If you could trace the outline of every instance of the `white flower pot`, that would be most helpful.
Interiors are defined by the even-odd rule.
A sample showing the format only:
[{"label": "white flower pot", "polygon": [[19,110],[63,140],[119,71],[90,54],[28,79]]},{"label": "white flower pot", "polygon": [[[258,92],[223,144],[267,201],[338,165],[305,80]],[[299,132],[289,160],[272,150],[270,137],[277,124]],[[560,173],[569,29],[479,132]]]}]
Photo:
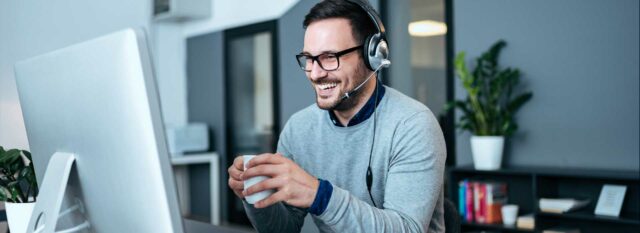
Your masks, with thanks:
[{"label": "white flower pot", "polygon": [[474,165],[475,169],[480,170],[495,170],[500,169],[503,155],[504,141],[505,140],[504,136],[477,136],[473,135],[475,136],[471,136],[471,146]]},{"label": "white flower pot", "polygon": [[27,232],[27,228],[34,208],[36,203],[35,202],[29,203],[14,203],[6,202],[5,205],[8,223],[10,232]]}]

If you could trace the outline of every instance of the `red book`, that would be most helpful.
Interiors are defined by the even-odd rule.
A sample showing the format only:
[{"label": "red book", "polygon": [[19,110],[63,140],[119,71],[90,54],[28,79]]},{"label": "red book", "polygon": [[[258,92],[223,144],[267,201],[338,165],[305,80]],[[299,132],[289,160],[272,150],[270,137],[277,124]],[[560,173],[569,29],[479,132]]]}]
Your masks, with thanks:
[{"label": "red book", "polygon": [[475,197],[474,213],[475,221],[478,223],[485,223],[486,221],[485,215],[486,211],[486,187],[485,183],[480,182],[476,182],[475,185],[474,189]]},{"label": "red book", "polygon": [[465,205],[466,205],[465,218],[467,222],[473,222],[474,220],[474,184],[475,182],[470,181],[465,183],[467,185],[466,189],[466,193],[465,198],[466,196]]}]

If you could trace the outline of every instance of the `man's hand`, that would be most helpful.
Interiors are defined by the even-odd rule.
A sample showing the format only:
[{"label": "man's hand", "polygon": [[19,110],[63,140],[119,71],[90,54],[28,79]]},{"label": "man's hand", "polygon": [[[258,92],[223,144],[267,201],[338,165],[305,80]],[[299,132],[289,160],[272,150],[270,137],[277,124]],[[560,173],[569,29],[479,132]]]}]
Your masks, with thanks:
[{"label": "man's hand", "polygon": [[[247,166],[247,170],[241,174],[241,178],[244,180],[257,176],[268,176],[269,178],[248,188],[242,195],[245,196],[265,190],[272,189],[278,190],[267,198],[255,203],[255,208],[265,208],[278,202],[283,201],[289,205],[301,208],[306,208],[310,207],[315,198],[319,183],[318,179],[309,174],[292,161],[279,154],[262,154],[252,159]],[[237,161],[233,161],[235,166]],[[240,165],[242,168],[242,161]]]},{"label": "man's hand", "polygon": [[244,195],[242,193],[244,188],[244,184],[242,179],[241,177],[244,171],[243,160],[243,156],[239,156],[235,158],[233,163],[228,169],[229,178],[228,183],[229,186],[233,191],[240,199],[244,199]]}]

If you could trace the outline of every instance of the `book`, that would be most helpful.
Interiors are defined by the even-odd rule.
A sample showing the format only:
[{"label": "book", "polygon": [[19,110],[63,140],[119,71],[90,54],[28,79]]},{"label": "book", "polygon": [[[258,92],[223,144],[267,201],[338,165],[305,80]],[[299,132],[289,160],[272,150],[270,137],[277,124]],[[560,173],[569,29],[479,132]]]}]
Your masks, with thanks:
[{"label": "book", "polygon": [[473,222],[474,220],[474,189],[473,191],[474,186],[473,184],[474,182],[469,181],[465,183],[466,188],[466,192],[465,199],[466,197],[465,203],[466,207],[465,214],[466,214],[465,219],[468,222]]},{"label": "book", "polygon": [[516,221],[516,227],[522,229],[529,229],[533,230],[535,227],[535,219],[533,213],[525,215],[522,216],[519,216]]},{"label": "book", "polygon": [[502,217],[501,210],[502,206],[507,203],[507,186],[505,183],[495,182],[489,182],[485,184],[486,194],[485,215],[485,223],[490,224],[495,224],[502,223]]},{"label": "book", "polygon": [[463,180],[459,182],[458,193],[458,204],[459,213],[462,219],[467,219],[465,218],[466,216],[466,186],[468,181],[467,180]]},{"label": "book", "polygon": [[474,214],[475,222],[480,223],[485,223],[485,219],[486,197],[486,188],[485,183],[481,182],[474,182]]},{"label": "book", "polygon": [[540,198],[539,203],[539,207],[542,212],[559,213],[563,213],[575,210],[583,207],[589,204],[590,200],[589,199],[581,200],[574,199],[570,198]]},{"label": "book", "polygon": [[543,230],[543,233],[580,233],[580,230],[576,228],[562,227],[555,227],[549,229]]},{"label": "book", "polygon": [[468,222],[473,222],[487,224],[498,224],[502,222],[501,207],[507,203],[507,184],[502,182],[488,181],[490,182],[469,180],[465,179],[458,183],[458,204],[462,219]]}]

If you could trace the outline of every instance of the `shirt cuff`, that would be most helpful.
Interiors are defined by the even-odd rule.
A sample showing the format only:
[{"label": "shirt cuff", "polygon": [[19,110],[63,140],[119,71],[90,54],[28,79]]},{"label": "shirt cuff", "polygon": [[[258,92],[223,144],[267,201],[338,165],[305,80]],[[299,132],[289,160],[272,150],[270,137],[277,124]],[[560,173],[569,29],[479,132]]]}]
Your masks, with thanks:
[{"label": "shirt cuff", "polygon": [[333,192],[333,188],[332,184],[328,181],[320,179],[318,179],[319,181],[319,186],[314,200],[311,206],[308,211],[312,214],[318,216],[316,215],[321,215],[326,210],[330,200]]}]

